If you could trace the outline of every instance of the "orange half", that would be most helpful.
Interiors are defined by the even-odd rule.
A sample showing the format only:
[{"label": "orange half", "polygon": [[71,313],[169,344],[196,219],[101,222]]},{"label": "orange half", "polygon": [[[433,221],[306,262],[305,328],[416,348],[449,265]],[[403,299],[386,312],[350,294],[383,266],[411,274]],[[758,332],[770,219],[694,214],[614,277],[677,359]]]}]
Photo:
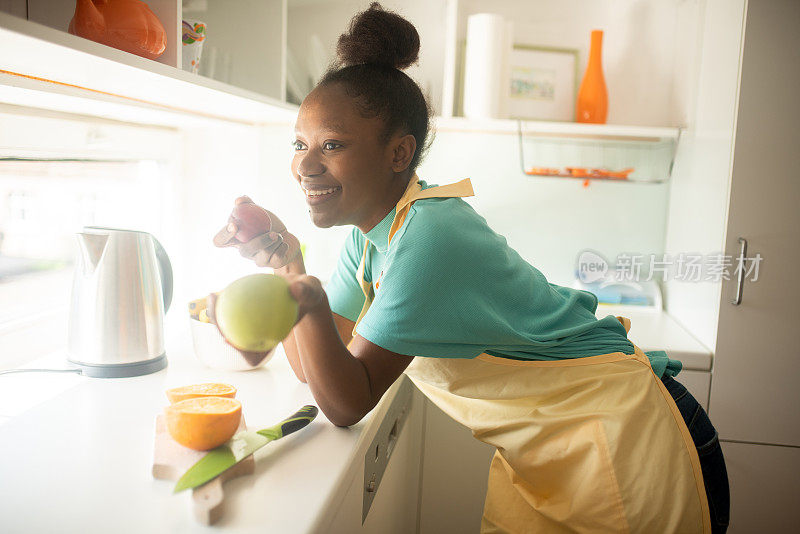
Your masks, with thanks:
[{"label": "orange half", "polygon": [[170,403],[174,403],[189,399],[195,398],[216,396],[221,397],[234,398],[238,389],[230,385],[221,383],[203,383],[169,389],[165,392]]},{"label": "orange half", "polygon": [[200,397],[180,401],[165,407],[166,420],[168,432],[175,441],[184,446],[196,450],[202,451],[212,449],[228,441],[235,434],[240,423],[242,411],[241,403],[234,399],[219,397]]}]

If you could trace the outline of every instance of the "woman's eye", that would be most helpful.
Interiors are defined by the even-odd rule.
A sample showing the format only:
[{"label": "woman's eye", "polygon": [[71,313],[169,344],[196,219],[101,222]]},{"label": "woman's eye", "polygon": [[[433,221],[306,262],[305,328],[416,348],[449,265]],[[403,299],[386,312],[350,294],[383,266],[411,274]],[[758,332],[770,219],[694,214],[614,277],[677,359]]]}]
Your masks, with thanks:
[{"label": "woman's eye", "polygon": [[299,141],[296,140],[292,142],[292,146],[294,150],[302,150],[304,149],[304,145]]},{"label": "woman's eye", "polygon": [[325,150],[334,150],[337,148],[341,147],[341,145],[337,143],[331,142],[325,142],[323,146]]}]

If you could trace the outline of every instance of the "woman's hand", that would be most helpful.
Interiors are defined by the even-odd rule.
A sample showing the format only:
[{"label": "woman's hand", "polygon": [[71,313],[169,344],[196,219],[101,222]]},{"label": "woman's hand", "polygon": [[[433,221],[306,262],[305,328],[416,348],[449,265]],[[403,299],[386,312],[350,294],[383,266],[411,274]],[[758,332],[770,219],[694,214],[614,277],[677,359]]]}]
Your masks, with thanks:
[{"label": "woman's hand", "polygon": [[[278,274],[288,282],[290,294],[298,302],[298,312],[297,323],[308,313],[312,312],[324,307],[327,303],[325,292],[318,278],[303,274]],[[217,324],[215,315],[216,303],[219,294],[215,292],[208,295],[206,299],[207,303],[206,309],[209,320],[212,324]]]},{"label": "woman's hand", "polygon": [[289,284],[289,290],[291,295],[298,303],[298,317],[297,322],[299,322],[306,314],[327,308],[327,299],[323,288],[318,278],[303,274],[280,274]]},{"label": "woman's hand", "polygon": [[[229,218],[228,224],[215,235],[213,241],[216,247],[237,247],[242,256],[255,262],[257,266],[278,269],[286,266],[301,259],[299,240],[292,234],[287,231],[286,227],[280,219],[271,212],[267,211],[271,219],[271,228],[269,232],[259,235],[244,243],[236,239],[235,234],[239,232],[232,214]],[[240,204],[246,202],[252,202],[249,197],[243,196],[236,199],[235,204]]]},{"label": "woman's hand", "polygon": [[245,351],[238,348],[231,344],[223,334],[216,320],[215,312],[217,299],[218,299],[219,293],[214,292],[209,294],[206,299],[207,303],[206,311],[210,323],[216,326],[221,336],[227,344],[240,353],[247,363],[251,366],[256,366],[264,360],[270,351],[264,352]]}]

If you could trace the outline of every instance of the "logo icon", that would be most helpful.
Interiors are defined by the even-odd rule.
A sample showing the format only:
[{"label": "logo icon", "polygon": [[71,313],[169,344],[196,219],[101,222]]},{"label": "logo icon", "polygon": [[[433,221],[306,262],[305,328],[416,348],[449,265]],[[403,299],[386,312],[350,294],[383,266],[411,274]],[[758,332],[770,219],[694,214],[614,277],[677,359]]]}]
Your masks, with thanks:
[{"label": "logo icon", "polygon": [[598,253],[591,250],[584,250],[579,255],[576,268],[578,278],[582,283],[589,284],[604,279],[609,269],[608,261]]}]

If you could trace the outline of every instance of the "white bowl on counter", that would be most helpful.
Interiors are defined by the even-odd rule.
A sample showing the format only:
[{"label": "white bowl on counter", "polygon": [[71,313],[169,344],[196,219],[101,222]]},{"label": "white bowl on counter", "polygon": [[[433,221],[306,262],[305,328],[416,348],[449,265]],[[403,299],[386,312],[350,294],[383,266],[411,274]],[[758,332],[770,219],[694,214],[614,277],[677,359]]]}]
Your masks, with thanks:
[{"label": "white bowl on counter", "polygon": [[194,350],[197,357],[207,367],[218,370],[243,371],[255,369],[264,365],[273,357],[277,347],[272,349],[263,360],[254,366],[249,364],[237,350],[226,342],[220,333],[216,325],[203,322],[190,318],[191,332]]}]

